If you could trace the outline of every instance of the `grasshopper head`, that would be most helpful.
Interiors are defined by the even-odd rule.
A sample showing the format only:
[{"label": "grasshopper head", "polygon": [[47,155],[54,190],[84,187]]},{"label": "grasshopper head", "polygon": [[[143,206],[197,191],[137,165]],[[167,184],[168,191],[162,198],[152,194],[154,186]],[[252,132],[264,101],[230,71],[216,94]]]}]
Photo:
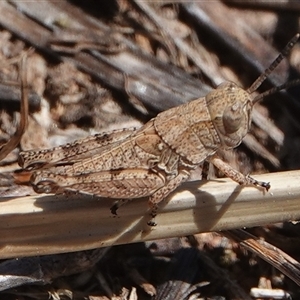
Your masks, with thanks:
[{"label": "grasshopper head", "polygon": [[249,131],[251,123],[251,113],[253,105],[265,97],[273,94],[283,89],[298,85],[300,84],[300,79],[297,79],[278,86],[276,86],[252,98],[252,93],[256,91],[265,80],[269,76],[282,60],[287,55],[298,40],[300,36],[298,32],[285,47],[282,51],[266,70],[260,75],[246,91],[231,82],[225,82],[218,86],[218,88],[212,91],[205,97],[212,121],[220,137],[223,147],[228,148],[232,148],[238,146],[244,137]]},{"label": "grasshopper head", "polygon": [[206,96],[208,108],[214,125],[225,148],[232,148],[239,145],[244,137],[249,131],[251,123],[252,100],[249,93],[231,82],[224,82]]}]

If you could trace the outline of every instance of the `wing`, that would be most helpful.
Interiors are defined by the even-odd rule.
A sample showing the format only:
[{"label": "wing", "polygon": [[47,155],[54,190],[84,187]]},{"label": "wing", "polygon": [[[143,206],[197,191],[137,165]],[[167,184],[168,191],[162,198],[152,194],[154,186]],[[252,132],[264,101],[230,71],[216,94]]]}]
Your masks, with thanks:
[{"label": "wing", "polygon": [[28,170],[37,169],[43,167],[48,168],[57,164],[63,165],[64,164],[70,164],[74,163],[103,151],[109,148],[113,147],[127,138],[135,132],[136,128],[131,128],[129,129],[125,129],[113,131],[109,133],[98,134],[69,143],[65,145],[49,149],[24,151],[20,153],[18,162],[21,167]]},{"label": "wing", "polygon": [[103,171],[131,169],[150,169],[152,164],[159,163],[161,152],[158,148],[159,144],[163,143],[159,136],[155,132],[152,120],[138,131],[135,131],[134,134],[130,135],[126,138],[97,149],[94,151],[86,151],[86,156],[78,156],[76,162],[73,158],[70,162],[67,159],[65,163],[61,161],[55,165],[48,164],[41,169],[47,169],[49,173],[74,176]]}]

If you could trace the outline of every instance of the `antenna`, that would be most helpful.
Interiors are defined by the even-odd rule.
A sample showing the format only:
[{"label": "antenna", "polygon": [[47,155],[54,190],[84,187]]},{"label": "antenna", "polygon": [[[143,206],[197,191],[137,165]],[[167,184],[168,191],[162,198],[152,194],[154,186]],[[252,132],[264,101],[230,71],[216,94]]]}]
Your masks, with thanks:
[{"label": "antenna", "polygon": [[280,90],[287,89],[294,86],[300,85],[300,79],[296,79],[289,82],[287,82],[279,86],[274,87],[258,95],[253,99],[252,103],[254,104],[257,102],[258,102],[265,97],[276,93],[280,91]]},{"label": "antenna", "polygon": [[[260,86],[265,80],[273,71],[283,59],[283,58],[287,56],[298,40],[300,36],[299,32],[297,33],[284,48],[274,61],[271,64],[254,82],[246,91],[250,94],[257,90]],[[254,99],[256,103],[258,97],[263,95],[266,96],[274,93],[285,88],[296,85],[296,82],[300,83],[300,80],[296,80],[289,83],[284,84],[278,87],[275,87],[264,93],[260,95]],[[259,100],[263,98],[261,97],[260,97]]]}]

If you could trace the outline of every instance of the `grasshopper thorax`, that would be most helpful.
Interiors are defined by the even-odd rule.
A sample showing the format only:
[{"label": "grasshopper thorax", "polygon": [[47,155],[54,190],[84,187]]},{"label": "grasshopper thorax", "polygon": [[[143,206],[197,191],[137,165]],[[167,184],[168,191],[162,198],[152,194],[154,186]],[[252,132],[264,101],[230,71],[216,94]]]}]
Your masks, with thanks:
[{"label": "grasshopper thorax", "polygon": [[218,133],[222,144],[224,148],[233,148],[239,145],[250,129],[251,122],[252,100],[250,94],[246,91],[239,87],[235,83],[229,82],[224,82],[206,96],[206,100],[213,124]]}]

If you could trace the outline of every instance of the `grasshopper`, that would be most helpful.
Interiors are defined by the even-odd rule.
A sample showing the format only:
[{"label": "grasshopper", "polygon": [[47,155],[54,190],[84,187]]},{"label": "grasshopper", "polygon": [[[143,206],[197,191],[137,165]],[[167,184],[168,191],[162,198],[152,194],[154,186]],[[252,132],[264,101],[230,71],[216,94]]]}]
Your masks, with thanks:
[{"label": "grasshopper", "polygon": [[158,204],[183,182],[189,178],[190,172],[206,160],[212,163],[226,175],[241,184],[258,186],[268,190],[271,184],[264,182],[260,182],[249,176],[245,176],[224,162],[218,157],[217,152],[220,148],[230,149],[238,146],[250,129],[252,106],[265,96],[299,83],[299,80],[276,87],[255,97],[252,95],[292,48],[299,38],[298,33],[288,44],[265,72],[246,90],[242,89],[232,82],[225,82],[210,92],[206,96],[162,112],[139,129],[125,129],[103,134],[99,134],[55,148],[43,150],[21,152],[19,156],[19,164],[23,169],[32,170],[30,181],[35,191],[39,193],[62,193],[66,191],[77,191],[103,197],[125,200],[147,197],[154,218]]}]

